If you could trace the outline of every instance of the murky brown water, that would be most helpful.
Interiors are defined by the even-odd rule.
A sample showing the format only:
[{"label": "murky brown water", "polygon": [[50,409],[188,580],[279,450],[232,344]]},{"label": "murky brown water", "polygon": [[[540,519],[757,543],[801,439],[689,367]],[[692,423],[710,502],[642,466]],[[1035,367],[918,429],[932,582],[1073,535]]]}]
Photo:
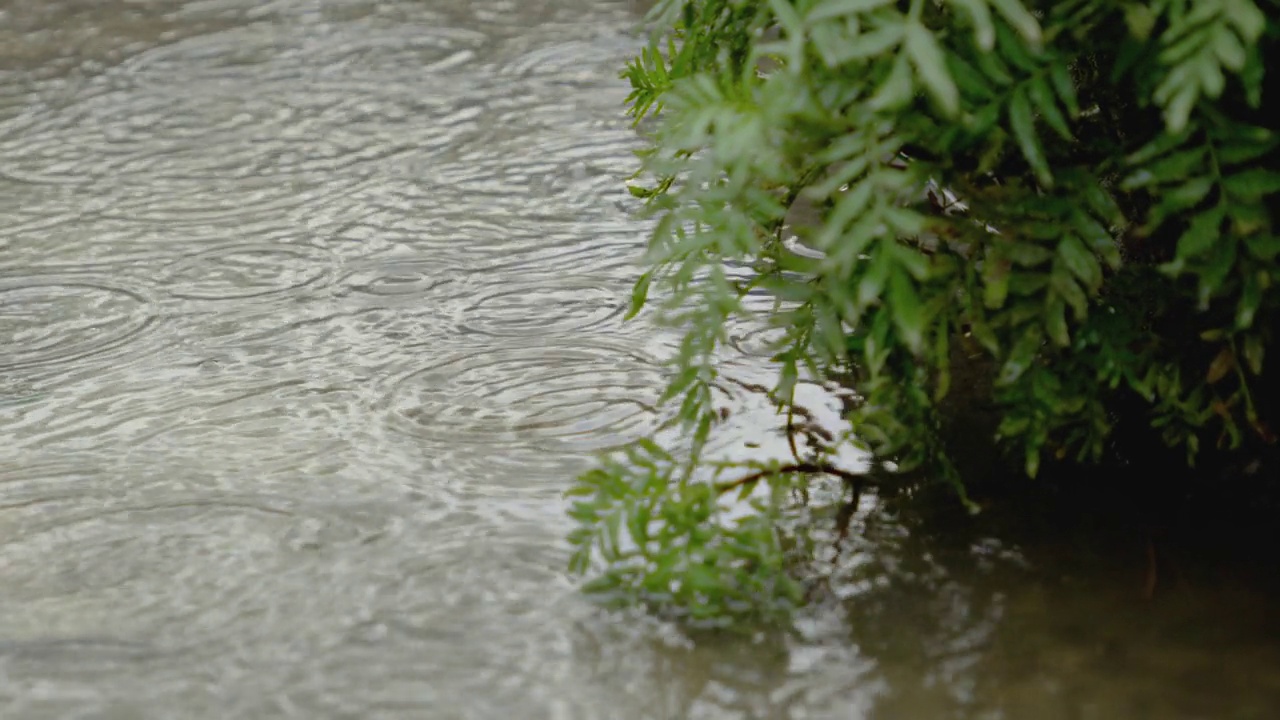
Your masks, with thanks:
[{"label": "murky brown water", "polygon": [[[619,321],[646,233],[621,185],[638,144],[622,114],[617,68],[638,45],[630,0],[15,0],[0,3],[0,710],[4,718],[863,718],[1269,718],[1280,704],[1280,661],[1267,604],[1250,595],[1149,606],[1133,602],[1128,575],[1081,592],[1033,573],[1020,551],[983,539],[947,558],[891,521],[869,534],[841,589],[859,602],[812,609],[798,638],[760,642],[687,638],[655,623],[601,615],[579,597],[565,574],[563,489],[592,453],[652,431],[664,336],[642,324]],[[743,394],[731,400],[740,419],[764,403]],[[736,358],[744,376],[761,370],[760,359]],[[757,430],[744,420],[729,445]]]}]

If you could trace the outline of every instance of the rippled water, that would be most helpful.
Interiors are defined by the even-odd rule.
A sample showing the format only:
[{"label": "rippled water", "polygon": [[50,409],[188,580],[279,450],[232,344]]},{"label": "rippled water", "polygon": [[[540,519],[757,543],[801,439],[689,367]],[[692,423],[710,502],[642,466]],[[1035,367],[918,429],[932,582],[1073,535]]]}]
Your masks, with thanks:
[{"label": "rippled water", "polygon": [[[638,143],[620,109],[625,93],[615,72],[638,44],[631,0],[18,0],[0,4],[0,635],[0,705],[3,717],[661,718],[1212,717],[1225,696],[1237,717],[1263,717],[1280,694],[1275,647],[1256,640],[1267,613],[1247,597],[1231,605],[1244,620],[1208,640],[1177,624],[1196,615],[1177,610],[1118,661],[1081,630],[1132,604],[1107,595],[1058,610],[1042,584],[1020,592],[1022,555],[984,540],[941,565],[890,520],[864,542],[854,617],[824,606],[805,616],[803,637],[760,641],[688,638],[660,625],[602,615],[583,602],[566,576],[562,490],[593,452],[653,431],[665,336],[620,318],[646,233],[622,187]],[[760,398],[735,390],[728,448],[772,423]],[[759,329],[734,329],[741,378],[760,373]],[[1247,650],[1247,663],[1221,663],[1220,649]],[[815,408],[833,398],[811,387]]]}]

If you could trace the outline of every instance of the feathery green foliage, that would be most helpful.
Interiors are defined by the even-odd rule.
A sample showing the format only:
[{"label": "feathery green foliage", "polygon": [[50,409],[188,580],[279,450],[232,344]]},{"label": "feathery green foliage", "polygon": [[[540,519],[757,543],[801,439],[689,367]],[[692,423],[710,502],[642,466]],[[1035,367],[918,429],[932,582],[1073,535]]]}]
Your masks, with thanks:
[{"label": "feathery green foliage", "polygon": [[[1229,448],[1274,441],[1258,393],[1276,325],[1280,243],[1274,220],[1280,188],[1273,97],[1264,94],[1265,59],[1280,33],[1276,0],[661,0],[653,11],[654,42],[626,68],[631,114],[653,139],[633,194],[644,199],[657,222],[631,314],[647,303],[684,335],[665,397],[691,441],[678,459],[648,440],[607,459],[575,483],[573,570],[591,573],[593,556],[605,562],[587,589],[706,621],[776,616],[801,600],[794,573],[804,563],[806,507],[792,493],[826,465],[820,456],[773,467],[715,465],[709,480],[701,453],[717,417],[711,401],[727,322],[743,313],[746,293],[768,293],[778,301],[767,320],[780,331],[774,396],[786,411],[798,378],[852,372],[861,400],[850,416],[857,442],[906,471],[918,467],[964,491],[942,433],[955,359],[980,355],[994,369],[988,401],[998,412],[998,442],[1033,477],[1047,458],[1096,463],[1108,451],[1120,405],[1137,412],[1192,463],[1205,445]],[[721,496],[757,486],[752,513],[729,520]],[[816,222],[794,221],[802,205],[816,211]],[[729,266],[754,268],[746,281]]]}]

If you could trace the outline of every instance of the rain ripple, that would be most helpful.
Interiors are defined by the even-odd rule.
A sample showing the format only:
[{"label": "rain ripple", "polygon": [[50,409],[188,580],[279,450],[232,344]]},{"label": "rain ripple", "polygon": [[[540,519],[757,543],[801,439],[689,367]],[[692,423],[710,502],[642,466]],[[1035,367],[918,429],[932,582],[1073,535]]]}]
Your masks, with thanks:
[{"label": "rain ripple", "polygon": [[306,288],[321,284],[328,276],[332,261],[322,250],[297,245],[244,243],[223,246],[201,251],[173,262],[165,274],[162,284],[168,294],[178,298],[197,300],[234,300],[286,294],[296,298]]},{"label": "rain ripple", "polygon": [[552,450],[591,451],[619,445],[651,433],[657,420],[653,406],[661,380],[661,368],[654,360],[624,346],[588,341],[556,341],[541,346],[479,347],[469,351],[447,353],[433,363],[400,376],[389,390],[386,402],[391,427],[402,433],[445,448],[458,443],[485,447],[500,443],[527,444]]},{"label": "rain ripple", "polygon": [[155,324],[154,303],[140,288],[126,286],[102,276],[76,273],[30,273],[0,277],[0,370],[14,370],[72,361],[106,353],[133,342]]},{"label": "rain ripple", "polygon": [[[462,309],[461,327],[465,331],[500,337],[546,337],[552,335],[575,336],[614,322],[624,310],[625,292],[614,284],[571,278],[554,284],[514,283],[497,283],[471,294],[471,303]],[[530,306],[549,309],[545,316],[531,315],[528,311]]]},{"label": "rain ripple", "polygon": [[[171,486],[172,471],[144,477],[116,477],[108,488],[102,478],[105,468],[58,461],[0,473],[5,500],[0,506],[0,538],[6,583],[0,595],[11,610],[0,622],[0,639],[24,644],[42,639],[30,630],[56,627],[68,637],[94,637],[107,625],[122,638],[147,638],[161,648],[210,648],[231,634],[245,635],[251,625],[266,622],[275,632],[304,634],[315,630],[314,615],[358,604],[358,598],[341,590],[340,575],[358,573],[343,557],[378,552],[379,547],[396,542],[410,526],[434,523],[448,511],[445,504],[364,499],[335,487],[322,498],[306,499],[226,486],[229,479],[208,475],[203,489],[189,476],[182,487]],[[299,573],[330,588],[325,597],[305,597],[299,591]],[[130,599],[127,611],[117,606],[121,597]]]},{"label": "rain ripple", "polygon": [[[485,336],[496,338],[525,338],[539,342],[554,337],[578,338],[590,333],[616,330],[626,302],[629,280],[595,274],[548,274],[512,280],[507,273],[496,273],[493,267],[478,268],[453,265],[442,259],[416,255],[360,261],[339,282],[339,295],[360,298],[359,317],[374,315],[401,323],[412,322],[439,336],[454,338]],[[531,307],[539,308],[539,313],[529,313]]]}]

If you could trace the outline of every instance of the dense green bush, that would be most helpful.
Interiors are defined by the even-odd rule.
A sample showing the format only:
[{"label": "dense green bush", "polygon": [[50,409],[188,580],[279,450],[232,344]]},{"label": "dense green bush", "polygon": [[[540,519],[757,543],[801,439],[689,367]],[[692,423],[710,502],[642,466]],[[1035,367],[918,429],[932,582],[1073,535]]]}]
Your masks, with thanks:
[{"label": "dense green bush", "polygon": [[[654,41],[627,69],[632,115],[653,142],[632,193],[645,199],[657,222],[632,312],[652,293],[658,316],[684,333],[665,397],[690,441],[679,453],[647,440],[610,457],[575,482],[573,570],[597,574],[587,588],[610,598],[722,621],[783,612],[803,596],[795,572],[807,555],[805,489],[815,471],[829,469],[822,457],[797,457],[792,465],[707,466],[701,452],[717,416],[711,399],[727,323],[744,314],[746,294],[768,293],[777,303],[762,319],[778,329],[776,399],[787,410],[798,378],[851,374],[860,399],[850,416],[855,441],[905,471],[917,467],[965,492],[944,432],[978,405],[992,412],[990,433],[1030,476],[1048,461],[1095,463],[1110,453],[1117,425],[1135,420],[1192,462],[1205,451],[1272,443],[1266,366],[1278,315],[1276,109],[1262,82],[1280,27],[1275,0],[911,0],[663,0],[653,9]],[[730,490],[750,496],[754,512],[726,517],[722,502]],[[981,396],[950,417],[947,402],[961,390]],[[965,364],[963,388],[951,379]]]}]

